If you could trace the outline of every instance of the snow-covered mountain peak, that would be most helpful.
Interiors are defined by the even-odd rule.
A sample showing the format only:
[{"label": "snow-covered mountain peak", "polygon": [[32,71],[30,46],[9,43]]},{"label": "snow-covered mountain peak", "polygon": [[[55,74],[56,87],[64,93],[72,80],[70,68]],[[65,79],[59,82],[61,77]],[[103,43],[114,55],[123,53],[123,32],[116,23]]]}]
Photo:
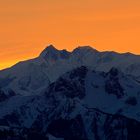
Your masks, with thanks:
[{"label": "snow-covered mountain peak", "polygon": [[90,46],[80,46],[76,48],[71,52],[74,53],[80,53],[81,51],[81,53],[94,52],[99,52],[97,50]]},{"label": "snow-covered mountain peak", "polygon": [[53,54],[58,52],[58,50],[52,45],[47,46],[41,53],[40,56],[44,57],[49,54]]},{"label": "snow-covered mountain peak", "polygon": [[70,53],[69,51],[68,53],[68,51],[64,49],[65,50],[60,50],[56,49],[53,45],[50,45],[48,46],[41,52],[40,57],[44,58],[46,60],[50,60],[48,59],[52,60],[65,59],[67,59],[69,57]]}]

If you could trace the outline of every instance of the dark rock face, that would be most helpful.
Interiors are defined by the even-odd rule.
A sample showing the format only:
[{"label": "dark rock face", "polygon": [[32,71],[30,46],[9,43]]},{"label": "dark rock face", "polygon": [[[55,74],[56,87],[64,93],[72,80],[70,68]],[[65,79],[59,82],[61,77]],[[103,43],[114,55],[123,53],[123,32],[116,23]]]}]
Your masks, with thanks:
[{"label": "dark rock face", "polygon": [[0,90],[0,102],[4,101],[15,95],[15,92],[13,90],[9,89],[6,91],[5,91],[1,89]]},{"label": "dark rock face", "polygon": [[74,79],[76,77],[83,79],[84,79],[88,70],[85,66],[82,66],[74,70],[70,73],[70,79]]},{"label": "dark rock face", "polygon": [[109,76],[114,76],[114,77],[118,76],[119,72],[120,71],[116,68],[111,68],[111,70],[107,73],[111,75]]},{"label": "dark rock face", "polygon": [[87,68],[83,66],[84,67],[77,68],[79,69],[74,70],[70,73],[65,74],[64,77],[65,78],[59,78],[55,83],[51,84],[49,88],[48,93],[54,93],[55,91],[55,94],[59,94],[67,96],[68,98],[72,98],[79,97],[81,100],[85,95],[85,88],[84,83],[85,85],[84,81],[85,83],[85,77],[87,73]]},{"label": "dark rock face", "polygon": [[[80,114],[75,117],[76,118],[68,119],[62,119],[64,118],[54,119],[52,117],[52,121],[49,124],[46,131],[39,130],[34,128],[33,127],[29,129],[23,128],[12,128],[8,130],[0,130],[0,139],[3,140],[7,140],[8,137],[9,139],[10,140],[15,140],[13,139],[20,140],[33,140],[31,139],[37,140],[39,139],[44,140],[49,140],[48,134],[49,134],[57,138],[62,138],[65,140],[103,140],[101,139],[110,140],[139,140],[140,138],[140,122],[118,115],[112,115],[104,113],[94,109],[90,110],[85,111],[85,116],[80,115]],[[84,123],[85,119],[85,118],[89,118],[91,122]],[[43,127],[44,127],[48,124],[43,124],[42,128]]]},{"label": "dark rock face", "polygon": [[129,105],[135,106],[137,104],[137,100],[136,97],[130,97],[124,102],[127,104],[131,104]]},{"label": "dark rock face", "polygon": [[7,97],[3,91],[1,89],[0,91],[0,102],[3,101],[4,101],[8,98]]},{"label": "dark rock face", "polygon": [[113,94],[117,96],[117,98],[120,98],[124,95],[124,91],[117,79],[112,79],[114,80],[110,80],[106,81],[105,87],[105,91],[109,94]]},{"label": "dark rock face", "polygon": [[82,119],[80,115],[77,116],[73,119],[67,120],[63,119],[59,119],[52,122],[48,127],[48,133],[49,133],[56,137],[60,138],[64,138],[66,140],[85,140],[87,139],[86,134],[84,128],[83,120]]},{"label": "dark rock face", "polygon": [[112,68],[108,73],[109,78],[108,79],[105,84],[105,91],[109,94],[113,94],[117,96],[117,98],[121,98],[124,94],[124,90],[122,86],[120,84],[118,76],[119,72],[116,68]]}]

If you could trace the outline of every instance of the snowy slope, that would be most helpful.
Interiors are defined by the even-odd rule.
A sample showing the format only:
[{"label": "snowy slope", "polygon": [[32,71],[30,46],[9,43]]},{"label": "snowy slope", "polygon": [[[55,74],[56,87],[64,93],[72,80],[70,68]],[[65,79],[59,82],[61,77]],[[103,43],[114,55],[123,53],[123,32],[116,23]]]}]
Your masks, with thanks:
[{"label": "snowy slope", "polygon": [[40,138],[40,134],[51,139],[79,140],[119,140],[131,140],[135,139],[136,140],[140,139],[139,133],[140,123],[140,114],[139,110],[140,102],[140,83],[131,76],[126,75],[116,68],[112,68],[109,72],[100,72],[92,70],[84,66],[71,70],[60,77],[54,82],[49,85],[48,88],[46,84],[46,89],[43,89],[42,93],[28,96],[17,95],[12,97],[6,101],[0,103],[0,125],[2,130],[8,127],[16,133],[23,136],[26,135],[30,136],[37,132]]},{"label": "snowy slope", "polygon": [[78,102],[85,106],[89,108],[96,108],[105,112],[109,113],[114,114],[118,113],[123,115],[140,121],[140,113],[139,109],[140,103],[140,83],[132,78],[132,77],[124,75],[122,72],[115,68],[113,68],[108,72],[107,73],[103,72],[98,72],[90,70],[83,66],[81,67],[76,69],[64,75],[57,80],[54,85],[50,86],[52,88],[49,88],[48,93],[54,94],[60,98],[60,95],[64,95],[71,98],[77,98]]}]

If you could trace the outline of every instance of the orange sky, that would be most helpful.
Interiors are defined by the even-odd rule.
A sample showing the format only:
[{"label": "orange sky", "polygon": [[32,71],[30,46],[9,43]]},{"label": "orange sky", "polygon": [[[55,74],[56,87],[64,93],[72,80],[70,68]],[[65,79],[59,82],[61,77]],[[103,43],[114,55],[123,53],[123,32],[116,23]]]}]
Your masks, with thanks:
[{"label": "orange sky", "polygon": [[37,56],[44,47],[49,44],[54,44],[57,48],[61,49],[65,48],[71,50],[76,47],[80,45],[90,45],[94,47],[99,50],[112,50],[120,52],[132,52],[140,55],[140,0],[0,0],[0,69],[10,66],[19,61],[23,60]]}]

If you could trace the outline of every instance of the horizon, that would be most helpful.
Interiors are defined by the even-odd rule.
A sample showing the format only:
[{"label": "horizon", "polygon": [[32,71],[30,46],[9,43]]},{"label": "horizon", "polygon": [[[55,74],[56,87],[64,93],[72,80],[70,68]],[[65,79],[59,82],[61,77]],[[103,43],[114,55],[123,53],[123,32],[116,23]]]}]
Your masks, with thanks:
[{"label": "horizon", "polygon": [[140,0],[120,0],[116,1],[108,0],[79,0],[75,1],[73,0],[69,1],[59,0],[55,1],[51,0],[32,0],[28,1],[26,0],[22,1],[14,0],[5,0],[0,2],[0,17],[1,15],[0,24],[0,61],[0,69],[6,68],[13,65],[18,62],[21,61],[36,57],[44,48],[45,44],[49,44],[52,42],[59,49],[66,49],[70,51],[77,46],[87,44],[95,48],[100,51],[114,51],[119,53],[123,53],[128,52],[136,54],[140,54],[140,43],[139,39],[140,33]]}]

